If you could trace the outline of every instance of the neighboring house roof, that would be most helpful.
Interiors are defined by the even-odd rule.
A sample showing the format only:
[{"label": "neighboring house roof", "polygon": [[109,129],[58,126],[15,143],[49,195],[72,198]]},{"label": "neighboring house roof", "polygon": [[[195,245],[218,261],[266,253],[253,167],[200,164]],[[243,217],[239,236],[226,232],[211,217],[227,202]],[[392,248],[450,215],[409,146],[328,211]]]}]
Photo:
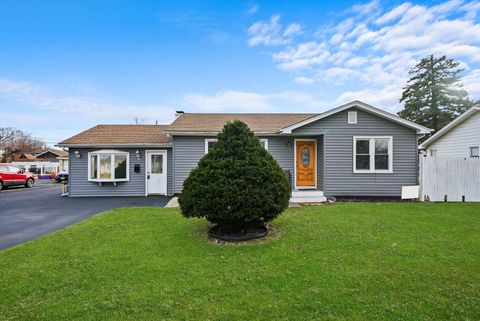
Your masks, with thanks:
[{"label": "neighboring house roof", "polygon": [[234,114],[213,114],[191,113],[183,113],[167,129],[167,133],[190,133],[194,134],[203,133],[217,133],[221,131],[225,124],[230,121],[239,120],[243,122],[253,131],[257,133],[277,133],[283,128],[288,126],[313,117],[319,114],[256,114],[252,113],[244,114],[240,113]]},{"label": "neighboring house roof", "polygon": [[63,157],[68,156],[68,152],[67,152],[63,150],[48,148],[46,148],[41,151],[37,152],[35,155],[35,157],[38,157],[47,153],[51,153],[57,156],[58,157]]},{"label": "neighboring house roof", "polygon": [[170,145],[170,139],[164,131],[169,126],[165,125],[98,125],[60,142],[57,146],[93,146],[97,145],[114,146],[118,145],[125,146],[142,146],[146,145],[151,146]]},{"label": "neighboring house roof", "polygon": [[438,139],[443,136],[450,131],[470,117],[475,113],[480,111],[480,106],[474,106],[455,119],[433,135],[419,146],[419,149],[425,149],[434,142]]},{"label": "neighboring house roof", "polygon": [[354,107],[376,115],[389,120],[405,126],[416,130],[418,134],[429,134],[432,130],[423,126],[419,125],[415,123],[404,119],[398,116],[364,103],[356,100],[343,105],[330,110],[324,113],[315,116],[282,129],[282,133],[287,134],[292,133],[292,129],[293,130],[311,123],[327,117],[350,108]]},{"label": "neighboring house roof", "polygon": [[16,160],[23,160],[34,161],[36,159],[35,156],[29,153],[20,153],[22,154],[15,155],[14,158]]}]

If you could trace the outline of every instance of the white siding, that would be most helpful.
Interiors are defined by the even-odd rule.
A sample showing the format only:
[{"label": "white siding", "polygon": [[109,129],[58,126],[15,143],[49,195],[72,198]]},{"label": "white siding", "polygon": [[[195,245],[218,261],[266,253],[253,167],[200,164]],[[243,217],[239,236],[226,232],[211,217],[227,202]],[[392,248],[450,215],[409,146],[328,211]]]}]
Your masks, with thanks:
[{"label": "white siding", "polygon": [[480,112],[476,112],[464,121],[435,141],[427,148],[427,155],[430,156],[430,150],[436,150],[436,156],[469,157],[469,147],[480,146]]}]

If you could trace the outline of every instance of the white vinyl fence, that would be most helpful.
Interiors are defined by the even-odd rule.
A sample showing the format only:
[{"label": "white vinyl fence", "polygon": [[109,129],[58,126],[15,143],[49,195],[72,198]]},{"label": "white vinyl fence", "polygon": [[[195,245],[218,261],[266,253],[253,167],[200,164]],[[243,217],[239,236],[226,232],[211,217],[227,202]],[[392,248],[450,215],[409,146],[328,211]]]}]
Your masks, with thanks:
[{"label": "white vinyl fence", "polygon": [[420,200],[428,200],[436,202],[442,202],[446,201],[453,202],[480,202],[480,158],[448,157],[428,157],[420,156]]}]

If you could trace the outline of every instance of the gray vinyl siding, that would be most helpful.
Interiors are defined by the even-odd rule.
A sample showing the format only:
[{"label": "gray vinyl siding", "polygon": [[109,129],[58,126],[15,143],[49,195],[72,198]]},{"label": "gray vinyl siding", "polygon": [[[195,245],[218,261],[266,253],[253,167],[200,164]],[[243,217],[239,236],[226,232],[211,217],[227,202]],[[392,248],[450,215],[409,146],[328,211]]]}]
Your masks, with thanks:
[{"label": "gray vinyl siding", "polygon": [[[118,182],[115,187],[112,183],[103,183],[102,186],[95,182],[88,181],[88,153],[94,151],[101,149],[101,148],[92,149],[70,148],[69,157],[69,197],[75,197],[98,196],[145,196],[145,149],[138,149],[142,157],[138,160],[135,153],[137,149],[115,149],[131,153],[130,154],[129,175],[130,177],[128,182]],[[173,181],[172,158],[172,152],[171,148],[167,148],[167,190],[169,195],[173,195]],[[135,163],[140,165],[140,172],[135,174],[134,170]],[[73,153],[78,150],[80,153],[81,158],[76,158]],[[161,150],[158,148],[151,148],[155,150]]]},{"label": "gray vinyl siding", "polygon": [[[176,194],[181,193],[184,181],[188,176],[191,170],[196,167],[199,161],[205,155],[205,139],[213,137],[201,137],[173,136],[174,164],[174,191]],[[294,137],[276,136],[265,137],[263,136],[258,138],[264,138],[268,139],[268,150],[277,161],[282,168],[290,171],[293,185],[294,165]],[[318,142],[318,154],[322,159],[318,161],[318,167],[323,166],[323,152],[322,144]],[[322,173],[319,173],[319,186],[322,186],[321,182],[323,179]]]},{"label": "gray vinyl siding", "polygon": [[174,193],[176,194],[181,193],[184,181],[188,176],[191,170],[197,166],[198,162],[205,154],[205,139],[210,137],[197,137],[175,136],[172,138],[174,153]]},{"label": "gray vinyl siding", "polygon": [[[417,185],[417,137],[415,131],[385,119],[358,109],[352,108],[312,123],[293,131],[293,135],[313,135],[324,132],[325,146],[325,164],[319,167],[325,169],[324,176],[325,184],[323,188],[325,195],[334,196],[400,196],[402,185]],[[353,173],[353,136],[393,136],[393,173]],[[357,110],[357,124],[347,124],[347,113],[352,110]]]}]

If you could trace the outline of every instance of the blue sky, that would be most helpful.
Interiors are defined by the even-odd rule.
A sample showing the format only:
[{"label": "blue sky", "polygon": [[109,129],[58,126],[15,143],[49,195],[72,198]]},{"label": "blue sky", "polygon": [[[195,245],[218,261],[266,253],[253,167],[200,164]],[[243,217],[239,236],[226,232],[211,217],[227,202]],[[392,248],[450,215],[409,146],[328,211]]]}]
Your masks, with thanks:
[{"label": "blue sky", "polygon": [[68,1],[4,1],[0,1],[0,125],[23,129],[52,144],[99,123],[132,123],[135,116],[144,119],[146,123],[167,123],[173,120],[175,109],[190,112],[321,112],[357,98],[393,113],[399,110],[398,100],[410,67],[420,58],[431,53],[444,54],[459,60],[464,68],[464,82],[472,97],[480,100],[480,1],[474,1],[325,1]]}]

